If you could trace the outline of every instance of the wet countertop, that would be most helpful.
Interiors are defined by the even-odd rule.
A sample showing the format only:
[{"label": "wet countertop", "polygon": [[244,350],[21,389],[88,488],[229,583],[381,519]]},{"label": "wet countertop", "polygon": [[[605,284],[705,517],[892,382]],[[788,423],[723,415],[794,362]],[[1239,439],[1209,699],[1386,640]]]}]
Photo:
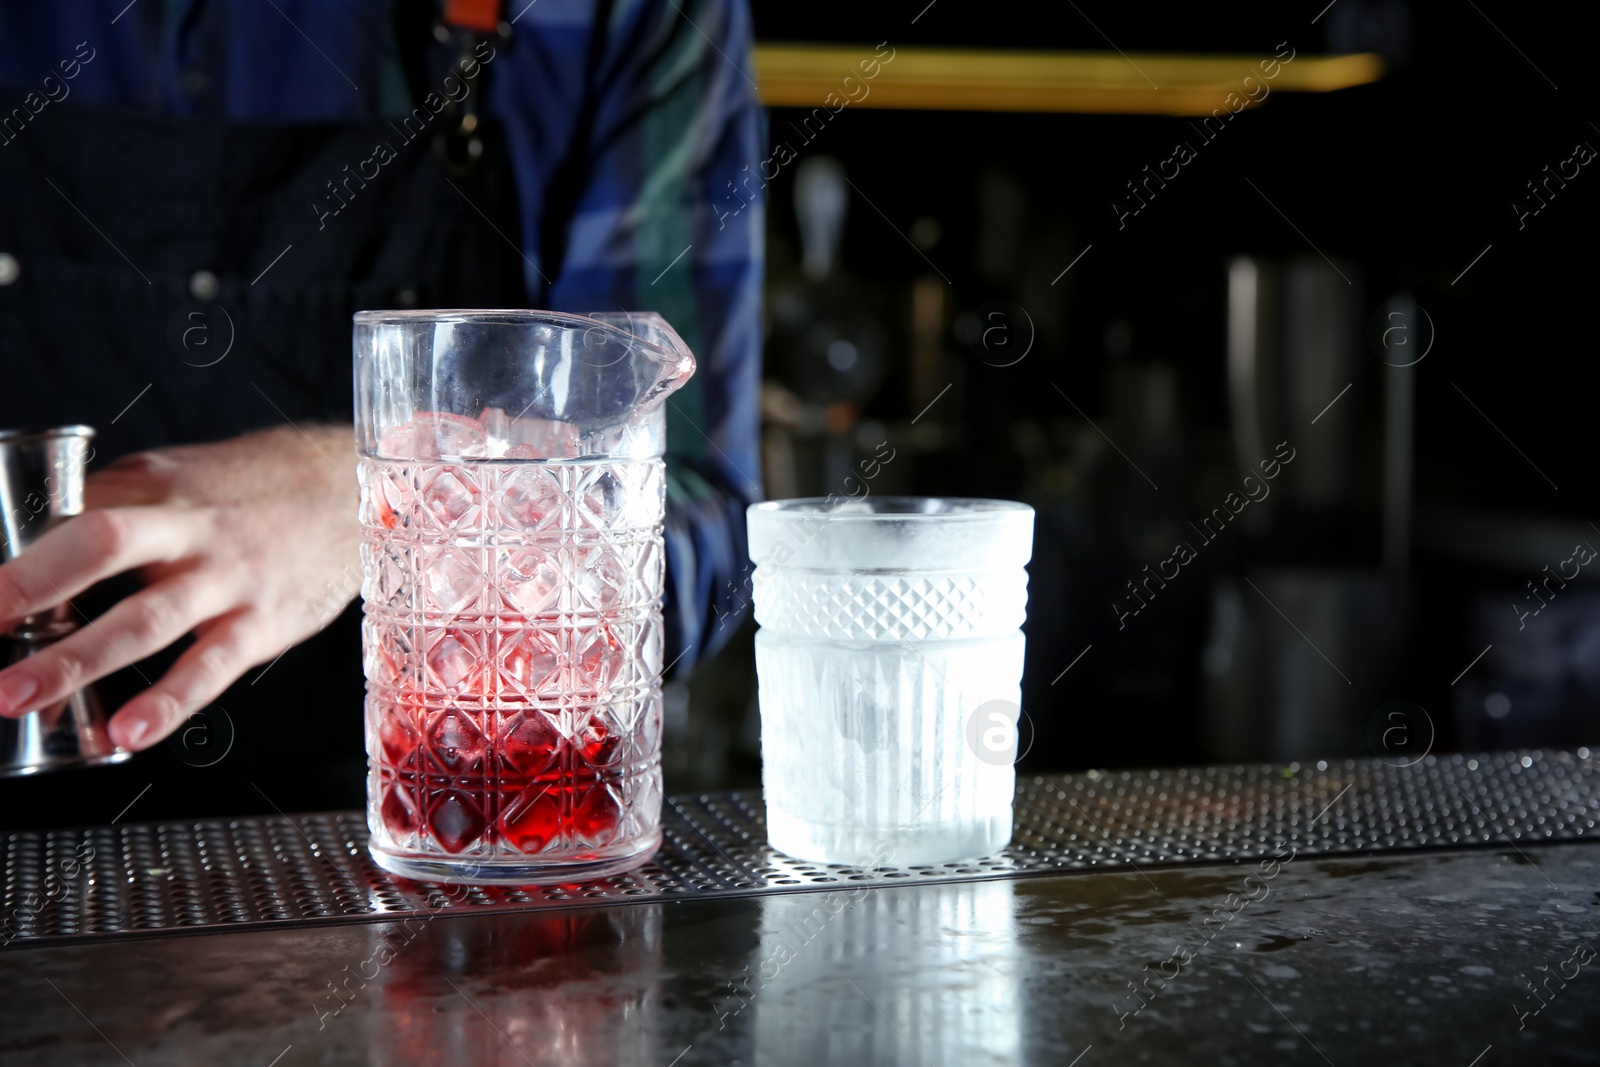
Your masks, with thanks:
[{"label": "wet countertop", "polygon": [[1600,847],[1576,843],[1326,858],[1285,854],[1280,861],[785,892],[745,898],[610,903],[592,908],[425,916],[410,920],[18,947],[0,954],[0,1064],[492,1065],[645,1064],[661,1067],[748,1064],[1289,1064],[1434,1063],[1469,1067],[1537,1063],[1600,1063]]}]

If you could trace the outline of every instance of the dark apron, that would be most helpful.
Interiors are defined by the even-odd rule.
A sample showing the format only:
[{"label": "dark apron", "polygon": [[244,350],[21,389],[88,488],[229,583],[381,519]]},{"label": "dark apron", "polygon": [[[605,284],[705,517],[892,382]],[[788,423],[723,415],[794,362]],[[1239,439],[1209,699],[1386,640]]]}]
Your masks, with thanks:
[{"label": "dark apron", "polygon": [[[0,286],[0,428],[85,423],[97,428],[93,468],[134,450],[216,440],[283,423],[350,422],[352,415],[351,314],[365,308],[522,306],[526,303],[512,177],[494,125],[479,127],[486,151],[470,172],[447,174],[432,142],[447,113],[414,138],[389,121],[309,125],[243,124],[91,110],[55,104],[0,152],[0,251],[15,258],[14,280]],[[361,806],[364,786],[358,612],[353,609],[269,669],[255,668],[213,705],[226,711],[194,722],[212,734],[209,754],[164,743],[125,764],[0,783],[0,827],[107,822],[148,783],[154,783],[127,819]],[[126,670],[100,686],[111,710],[144,685],[135,673]],[[140,666],[152,681],[176,655],[170,652]],[[329,593],[307,576],[308,612]],[[231,750],[214,764],[199,767],[219,751],[231,723]]]}]

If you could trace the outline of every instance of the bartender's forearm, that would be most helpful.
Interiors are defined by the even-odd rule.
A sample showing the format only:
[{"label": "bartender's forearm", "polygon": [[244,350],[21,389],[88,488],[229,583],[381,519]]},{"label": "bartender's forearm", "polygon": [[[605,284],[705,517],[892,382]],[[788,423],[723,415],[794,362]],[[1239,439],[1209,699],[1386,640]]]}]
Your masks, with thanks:
[{"label": "bartender's forearm", "polygon": [[63,699],[82,686],[147,657],[193,633],[196,637],[168,672],[114,715],[110,731],[116,743],[135,750],[151,746],[176,729],[188,714],[214,699],[250,667],[267,661],[318,630],[332,616],[309,608],[315,597],[337,589],[340,608],[359,591],[359,537],[353,432],[350,426],[280,427],[221,442],[154,450],[128,456],[89,478],[89,511],[45,533],[23,555],[0,568],[0,630],[27,616],[50,610],[108,577],[137,570],[146,585],[87,626],[0,673],[0,713],[14,717]]}]

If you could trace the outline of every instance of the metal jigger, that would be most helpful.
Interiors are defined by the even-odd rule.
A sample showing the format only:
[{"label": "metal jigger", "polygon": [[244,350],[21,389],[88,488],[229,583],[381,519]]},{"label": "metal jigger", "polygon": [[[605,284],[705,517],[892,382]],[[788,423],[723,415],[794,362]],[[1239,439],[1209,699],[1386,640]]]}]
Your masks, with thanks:
[{"label": "metal jigger", "polygon": [[[53,526],[83,510],[86,459],[94,429],[81,425],[42,430],[0,430],[0,564],[12,560]],[[121,762],[132,754],[115,746],[110,739],[105,714],[91,687],[85,687],[66,699],[16,719],[0,717],[0,777],[27,775],[66,768]],[[8,634],[0,635],[0,667],[13,664],[77,630],[70,603],[24,619]]]}]

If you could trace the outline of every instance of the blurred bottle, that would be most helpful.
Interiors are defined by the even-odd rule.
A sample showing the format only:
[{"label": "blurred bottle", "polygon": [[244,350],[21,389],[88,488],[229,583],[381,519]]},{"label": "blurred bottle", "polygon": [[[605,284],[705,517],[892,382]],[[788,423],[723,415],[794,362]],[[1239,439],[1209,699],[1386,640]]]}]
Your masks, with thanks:
[{"label": "blurred bottle", "polygon": [[772,471],[777,484],[796,486],[804,496],[848,491],[856,457],[853,430],[880,389],[888,369],[889,351],[882,320],[883,290],[844,268],[839,259],[849,212],[850,190],[842,164],[827,156],[811,156],[797,166],[794,189],[794,205],[802,246],[800,275],[775,279],[768,292],[770,323],[765,355],[767,376],[810,410],[788,426],[769,418],[765,451],[769,461],[786,463],[787,469]]},{"label": "blurred bottle", "polygon": [[876,288],[840,266],[840,253],[848,212],[850,191],[842,164],[827,156],[811,156],[797,165],[793,199],[802,243],[801,278],[775,286],[769,294],[772,330],[768,340],[767,365],[769,374],[805,401],[823,405],[845,403],[859,409],[872,399],[882,382],[887,369],[887,346],[870,297]]},{"label": "blurred bottle", "polygon": [[[1362,274],[1355,266],[1304,255],[1281,259],[1241,256],[1229,263],[1227,279],[1228,382],[1235,461],[1233,492],[1252,497],[1237,521],[1216,536],[1250,561],[1218,580],[1212,599],[1210,635],[1203,654],[1205,747],[1210,758],[1241,760],[1366,754],[1366,722],[1392,692],[1410,640],[1411,592],[1405,576],[1410,499],[1411,371],[1363,353]],[[1275,477],[1264,478],[1262,464],[1288,455]]]}]

